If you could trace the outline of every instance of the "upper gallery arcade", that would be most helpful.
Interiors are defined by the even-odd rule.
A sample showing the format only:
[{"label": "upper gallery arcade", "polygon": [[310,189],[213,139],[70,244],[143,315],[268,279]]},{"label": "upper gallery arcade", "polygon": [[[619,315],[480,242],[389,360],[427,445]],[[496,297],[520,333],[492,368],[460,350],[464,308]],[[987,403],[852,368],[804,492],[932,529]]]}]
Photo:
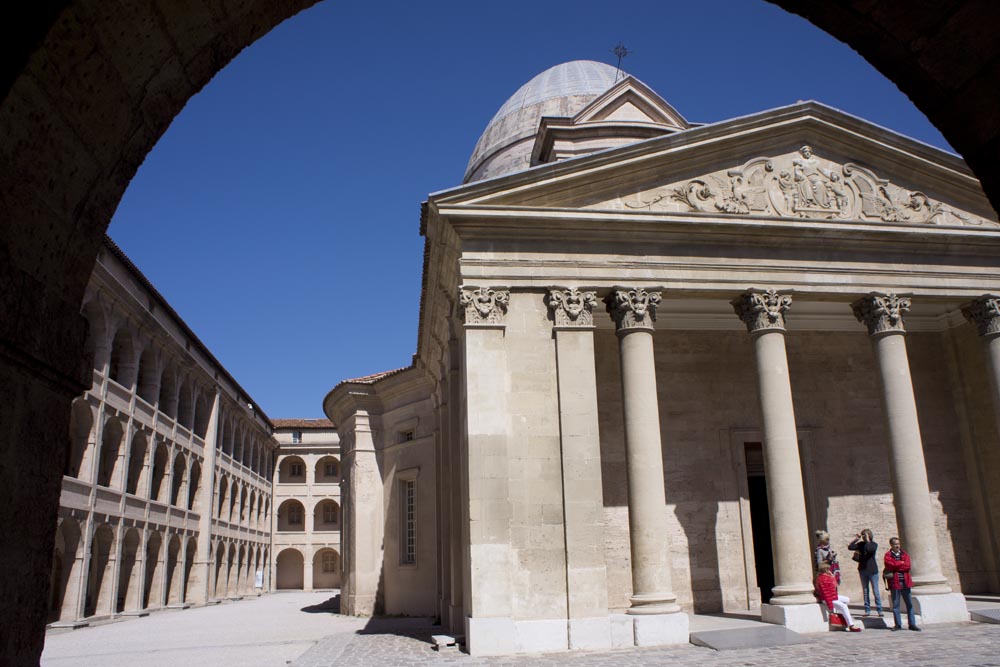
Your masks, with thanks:
[{"label": "upper gallery arcade", "polygon": [[[961,159],[818,103],[806,102],[707,125],[690,122],[642,82],[596,62],[571,62],[546,70],[519,89],[490,121],[470,159],[464,185],[431,195],[421,211],[425,251],[417,352],[410,368],[339,383],[326,397],[324,410],[340,431],[343,454],[344,607],[349,613],[437,614],[479,654],[687,642],[687,613],[762,607],[763,619],[806,632],[826,627],[812,592],[811,530],[826,528],[841,548],[864,526],[884,545],[898,534],[914,560],[915,597],[925,623],[968,619],[962,593],[1000,590],[996,517],[1000,515],[1000,394],[1000,226],[977,181]],[[859,582],[844,577],[846,595],[859,596]]]}]

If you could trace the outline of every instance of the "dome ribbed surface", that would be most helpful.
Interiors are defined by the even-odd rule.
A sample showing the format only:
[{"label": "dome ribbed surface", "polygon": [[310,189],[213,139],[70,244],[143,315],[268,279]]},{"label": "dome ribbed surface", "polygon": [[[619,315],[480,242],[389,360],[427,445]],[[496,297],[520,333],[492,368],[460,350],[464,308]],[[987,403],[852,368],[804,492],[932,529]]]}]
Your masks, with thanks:
[{"label": "dome ribbed surface", "polygon": [[[512,145],[534,135],[538,128],[540,119],[545,116],[572,116],[601,94],[613,86],[617,77],[621,78],[625,73],[619,74],[615,67],[600,62],[580,60],[559,64],[542,72],[523,85],[503,104],[484,130],[471,156],[464,180],[469,181],[476,171],[488,160]],[[491,177],[529,167],[530,155],[523,155],[524,151],[517,151],[517,155],[503,156],[509,158],[484,173],[477,174],[475,180]]]}]

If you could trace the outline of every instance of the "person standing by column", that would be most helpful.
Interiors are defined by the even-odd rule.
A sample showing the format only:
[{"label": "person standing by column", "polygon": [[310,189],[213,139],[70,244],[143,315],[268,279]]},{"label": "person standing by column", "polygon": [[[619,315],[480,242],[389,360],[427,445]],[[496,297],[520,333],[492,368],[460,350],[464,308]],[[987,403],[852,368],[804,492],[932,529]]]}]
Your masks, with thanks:
[{"label": "person standing by column", "polygon": [[899,538],[894,537],[890,539],[890,549],[886,554],[884,558],[885,575],[889,582],[892,598],[894,624],[893,631],[902,629],[900,606],[901,600],[906,603],[908,628],[913,631],[920,631],[916,624],[911,594],[913,584],[910,572],[911,566],[910,556],[902,550]]},{"label": "person standing by column", "polygon": [[854,552],[853,558],[857,562],[864,600],[865,617],[870,616],[871,609],[869,587],[874,595],[877,612],[879,617],[883,617],[882,603],[879,588],[879,571],[877,557],[878,544],[874,541],[872,531],[866,528],[855,535],[854,540],[848,545],[848,549]]}]

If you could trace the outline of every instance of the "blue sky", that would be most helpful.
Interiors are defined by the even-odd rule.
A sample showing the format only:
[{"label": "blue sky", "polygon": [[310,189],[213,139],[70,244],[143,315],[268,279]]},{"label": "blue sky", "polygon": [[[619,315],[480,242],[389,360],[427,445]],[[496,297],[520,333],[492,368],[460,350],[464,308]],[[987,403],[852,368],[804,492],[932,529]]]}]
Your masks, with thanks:
[{"label": "blue sky", "polygon": [[648,84],[692,122],[713,122],[812,98],[949,151],[943,138],[900,92],[854,52],[805,21],[762,1],[738,0],[694,3],[642,2],[465,2],[323,2],[287,21],[247,49],[189,102],[139,169],[111,222],[110,234],[270,417],[321,417],[323,395],[340,380],[407,365],[415,351],[422,250],[418,207],[428,193],[458,185],[475,142],[496,110],[524,82],[552,65],[579,58],[615,63],[611,50],[619,40],[632,50],[622,68]]}]

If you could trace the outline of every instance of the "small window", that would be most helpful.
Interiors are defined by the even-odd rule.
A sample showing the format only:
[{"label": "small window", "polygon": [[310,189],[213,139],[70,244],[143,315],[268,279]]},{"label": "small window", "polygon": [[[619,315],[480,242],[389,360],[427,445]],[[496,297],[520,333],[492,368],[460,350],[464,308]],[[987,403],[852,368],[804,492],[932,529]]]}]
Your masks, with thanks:
[{"label": "small window", "polygon": [[329,524],[333,524],[337,523],[337,507],[331,503],[327,503],[323,509],[323,519],[324,523]]},{"label": "small window", "polygon": [[302,431],[292,431],[292,444],[300,444],[302,441]]},{"label": "small window", "polygon": [[330,552],[326,552],[323,554],[322,565],[322,571],[325,573],[332,573],[336,572],[337,558],[335,553]]},{"label": "small window", "polygon": [[406,442],[414,440],[415,434],[413,430],[409,430],[400,432],[400,439],[399,437],[400,442]]},{"label": "small window", "polygon": [[304,468],[303,464],[299,463],[292,463],[289,467],[289,473],[291,477],[299,477],[303,476],[304,472]]},{"label": "small window", "polygon": [[325,476],[330,477],[336,477],[338,473],[337,468],[337,463],[325,463]]},{"label": "small window", "polygon": [[416,548],[415,479],[405,479],[400,481],[401,515],[402,532],[401,549],[401,564],[411,565],[416,563]]},{"label": "small window", "polygon": [[288,509],[288,523],[291,525],[303,525],[303,511],[301,507],[296,505],[294,505]]}]

